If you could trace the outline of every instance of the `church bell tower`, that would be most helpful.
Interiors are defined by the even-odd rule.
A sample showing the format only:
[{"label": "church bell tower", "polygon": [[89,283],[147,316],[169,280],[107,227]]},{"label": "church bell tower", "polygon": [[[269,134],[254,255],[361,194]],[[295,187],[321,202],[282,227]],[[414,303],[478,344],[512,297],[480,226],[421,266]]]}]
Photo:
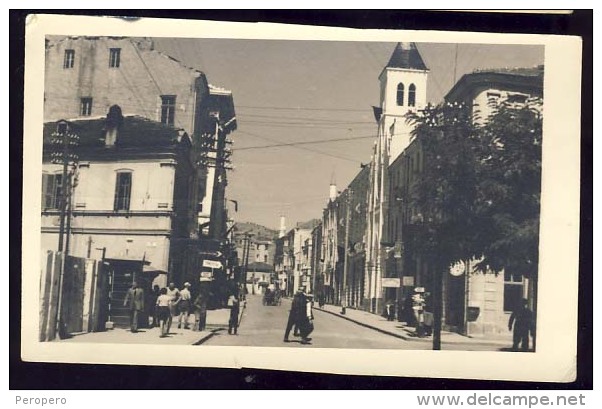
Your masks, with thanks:
[{"label": "church bell tower", "polygon": [[414,42],[410,43],[398,43],[395,48],[387,64],[379,76],[381,93],[380,98],[381,115],[379,123],[379,135],[389,139],[384,145],[389,147],[389,163],[393,162],[410,143],[411,124],[407,124],[405,116],[409,111],[415,111],[423,109],[426,104],[426,93],[428,70]]}]

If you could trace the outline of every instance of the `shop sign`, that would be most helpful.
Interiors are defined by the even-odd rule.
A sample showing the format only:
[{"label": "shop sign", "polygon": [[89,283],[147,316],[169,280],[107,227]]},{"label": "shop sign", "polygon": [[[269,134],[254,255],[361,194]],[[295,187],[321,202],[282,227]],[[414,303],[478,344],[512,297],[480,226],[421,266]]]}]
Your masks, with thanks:
[{"label": "shop sign", "polygon": [[212,281],[213,279],[213,272],[211,271],[202,271],[200,274],[200,280],[201,282],[205,282]]},{"label": "shop sign", "polygon": [[213,260],[209,260],[205,259],[207,260],[203,260],[203,267],[205,267],[215,269],[221,269],[222,267],[222,263],[218,261]]},{"label": "shop sign", "polygon": [[382,287],[387,288],[399,288],[400,286],[400,279],[398,278],[382,278]]},{"label": "shop sign", "polygon": [[403,276],[402,281],[403,286],[407,286],[412,287],[414,286],[414,277],[412,276]]}]

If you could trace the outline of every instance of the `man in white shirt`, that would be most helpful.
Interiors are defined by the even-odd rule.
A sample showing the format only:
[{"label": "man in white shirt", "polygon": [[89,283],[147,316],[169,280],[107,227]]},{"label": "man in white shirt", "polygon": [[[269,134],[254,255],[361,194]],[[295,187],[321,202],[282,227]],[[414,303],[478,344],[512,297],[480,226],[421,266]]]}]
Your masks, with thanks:
[{"label": "man in white shirt", "polygon": [[188,281],[184,285],[184,289],[180,291],[179,296],[178,308],[179,314],[178,324],[178,328],[181,328],[182,323],[182,319],[184,319],[184,328],[189,330],[189,324],[188,322],[190,313],[191,305],[191,296],[190,289],[191,285]]},{"label": "man in white shirt", "polygon": [[168,320],[167,329],[166,333],[169,333],[173,319],[173,317],[177,312],[177,305],[179,301],[180,297],[180,292],[175,286],[175,285],[172,281],[167,288],[167,295],[171,298],[170,307],[170,316]]}]

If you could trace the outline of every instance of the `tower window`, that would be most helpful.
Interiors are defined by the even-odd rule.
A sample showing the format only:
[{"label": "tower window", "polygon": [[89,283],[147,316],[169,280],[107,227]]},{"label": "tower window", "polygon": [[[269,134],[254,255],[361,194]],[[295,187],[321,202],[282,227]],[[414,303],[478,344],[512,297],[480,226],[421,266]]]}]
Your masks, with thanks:
[{"label": "tower window", "polygon": [[413,84],[412,83],[409,87],[408,100],[408,106],[415,106],[416,98],[416,86]]},{"label": "tower window", "polygon": [[63,69],[69,69],[74,67],[74,62],[75,50],[71,49],[65,49]]},{"label": "tower window", "polygon": [[405,88],[403,83],[399,83],[397,89],[397,105],[399,106],[403,106],[404,104],[404,92]]},{"label": "tower window", "polygon": [[114,200],[114,211],[129,211],[130,207],[131,188],[132,182],[132,172],[118,172],[116,176],[116,186]]},{"label": "tower window", "polygon": [[80,105],[80,115],[83,116],[89,116],[91,115],[93,99],[90,97],[84,97],[86,98],[81,98]]},{"label": "tower window", "polygon": [[161,123],[172,126],[174,125],[175,117],[175,112],[176,96],[172,95],[165,95],[161,97]]},{"label": "tower window", "polygon": [[109,67],[112,68],[116,68],[120,67],[120,53],[121,49],[119,48],[110,48],[109,63]]}]

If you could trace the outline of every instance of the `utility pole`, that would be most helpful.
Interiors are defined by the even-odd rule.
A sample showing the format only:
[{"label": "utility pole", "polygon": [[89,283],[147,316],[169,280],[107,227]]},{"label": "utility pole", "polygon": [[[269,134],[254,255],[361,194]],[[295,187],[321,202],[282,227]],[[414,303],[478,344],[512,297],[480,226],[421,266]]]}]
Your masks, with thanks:
[{"label": "utility pole", "polygon": [[240,280],[242,284],[246,286],[246,273],[244,270],[244,261],[246,257],[246,244],[247,240],[246,235],[243,239],[242,254],[240,260],[240,267],[239,265],[240,276],[239,280]]},{"label": "utility pole", "polygon": [[[58,250],[61,254],[61,270],[59,278],[58,302],[55,318],[59,337],[64,338],[66,335],[66,328],[63,321],[63,289],[64,273],[68,249],[65,252],[65,224],[67,216],[67,207],[71,200],[72,195],[70,182],[72,174],[69,170],[69,165],[72,164],[75,170],[78,160],[78,155],[69,148],[78,146],[79,138],[77,135],[70,132],[67,121],[59,121],[57,124],[57,131],[53,133],[51,141],[53,147],[51,149],[51,162],[55,164],[62,164],[62,174],[61,179],[62,189],[60,197],[60,218],[59,227]],[[70,228],[70,222],[67,226],[68,231]]]},{"label": "utility pole", "polygon": [[[435,272],[434,276],[433,295],[434,300],[433,305],[434,310],[433,313],[433,350],[441,350],[441,339],[442,317],[442,289],[443,269],[439,268]],[[440,263],[435,264],[439,267],[442,264]]]},{"label": "utility pole", "polygon": [[[246,236],[246,256],[244,262],[245,267],[244,268],[245,281],[246,283],[246,279],[248,267],[250,248],[252,234],[247,233]],[[254,282],[252,282],[252,294],[255,294],[254,286]]]},{"label": "utility pole", "polygon": [[57,131],[52,135],[51,162],[55,164],[62,164],[62,173],[61,178],[62,190],[60,196],[60,216],[59,229],[58,252],[64,252],[65,227],[67,208],[71,195],[71,183],[68,182],[72,175],[69,171],[69,166],[71,163],[75,167],[78,160],[77,154],[71,151],[71,148],[77,146],[79,140],[78,136],[69,132],[67,121],[60,121],[57,125]]},{"label": "utility pole", "polygon": [[93,237],[89,236],[87,242],[87,256],[86,258],[90,259],[91,255],[91,250],[92,242],[92,238]]},{"label": "utility pole", "polygon": [[349,237],[350,211],[352,200],[353,191],[349,188],[348,193],[346,210],[345,235],[345,239],[344,243],[345,249],[344,256],[343,277],[343,281],[341,305],[342,306],[341,313],[343,316],[346,312],[347,302],[347,281],[348,269]]},{"label": "utility pole", "polygon": [[65,248],[64,253],[66,258],[69,255],[70,251],[71,221],[72,219],[73,200],[74,190],[77,186],[78,178],[78,171],[77,164],[74,162],[72,171],[69,172],[67,187],[68,191],[67,199],[66,220],[66,227],[65,232],[66,236],[65,243]]}]

